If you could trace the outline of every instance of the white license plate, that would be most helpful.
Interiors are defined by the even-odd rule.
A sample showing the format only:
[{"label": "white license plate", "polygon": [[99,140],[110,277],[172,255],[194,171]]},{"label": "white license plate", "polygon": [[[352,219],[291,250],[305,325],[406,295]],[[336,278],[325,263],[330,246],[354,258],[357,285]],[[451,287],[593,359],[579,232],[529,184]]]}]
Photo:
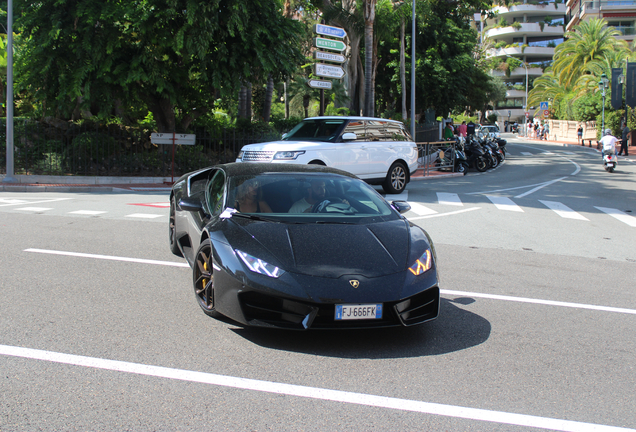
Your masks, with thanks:
[{"label": "white license plate", "polygon": [[354,320],[377,319],[382,319],[382,304],[343,304],[341,305],[336,305],[335,320]]}]

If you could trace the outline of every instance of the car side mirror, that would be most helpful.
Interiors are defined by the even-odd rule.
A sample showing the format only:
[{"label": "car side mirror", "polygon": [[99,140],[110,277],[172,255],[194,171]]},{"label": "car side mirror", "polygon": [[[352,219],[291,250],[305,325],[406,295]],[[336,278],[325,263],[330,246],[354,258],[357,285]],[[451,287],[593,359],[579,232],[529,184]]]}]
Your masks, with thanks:
[{"label": "car side mirror", "polygon": [[391,204],[393,208],[401,214],[405,213],[411,210],[411,206],[405,201],[392,201]]},{"label": "car side mirror", "polygon": [[345,141],[355,140],[357,139],[357,135],[356,134],[352,132],[347,132],[349,133],[344,133],[342,136],[342,140]]},{"label": "car side mirror", "polygon": [[194,212],[202,212],[204,211],[202,203],[198,200],[189,198],[184,198],[180,200],[178,204],[181,209],[185,211]]}]

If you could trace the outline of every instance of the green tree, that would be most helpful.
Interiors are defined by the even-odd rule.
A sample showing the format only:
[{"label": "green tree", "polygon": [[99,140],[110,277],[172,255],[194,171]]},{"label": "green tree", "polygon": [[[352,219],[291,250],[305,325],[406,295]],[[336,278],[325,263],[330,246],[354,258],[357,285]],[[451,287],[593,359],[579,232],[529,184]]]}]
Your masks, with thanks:
[{"label": "green tree", "polygon": [[153,114],[159,131],[185,130],[192,121],[212,108],[216,98],[236,94],[242,82],[253,80],[266,81],[271,72],[275,79],[291,74],[303,58],[300,51],[301,24],[283,17],[280,2],[265,0],[213,0],[202,2],[191,0],[141,0],[137,2],[107,2],[92,0],[45,0],[38,2],[18,0],[16,9],[21,11],[16,23],[22,31],[25,48],[17,65],[21,87],[31,89],[39,100],[44,101],[46,113],[65,118],[77,117],[83,112],[98,113],[103,116],[125,113],[127,107],[142,101]]}]

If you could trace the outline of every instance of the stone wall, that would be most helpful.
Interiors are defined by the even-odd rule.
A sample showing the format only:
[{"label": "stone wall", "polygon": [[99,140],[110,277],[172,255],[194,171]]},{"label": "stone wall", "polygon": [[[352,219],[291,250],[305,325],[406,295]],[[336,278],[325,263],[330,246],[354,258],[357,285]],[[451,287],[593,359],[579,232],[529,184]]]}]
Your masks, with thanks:
[{"label": "stone wall", "polygon": [[583,125],[583,139],[596,141],[597,137],[596,125],[595,121],[582,122],[559,120],[548,120],[550,135],[549,139],[557,141],[577,141],[577,131],[579,126]]}]

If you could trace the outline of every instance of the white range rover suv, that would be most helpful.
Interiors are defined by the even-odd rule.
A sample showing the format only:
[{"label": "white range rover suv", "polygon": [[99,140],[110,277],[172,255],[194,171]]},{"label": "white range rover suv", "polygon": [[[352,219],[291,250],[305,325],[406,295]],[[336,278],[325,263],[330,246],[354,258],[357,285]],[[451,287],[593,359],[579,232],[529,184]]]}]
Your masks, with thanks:
[{"label": "white range rover suv", "polygon": [[351,173],[371,184],[381,184],[386,193],[395,194],[402,192],[410,180],[410,175],[418,168],[418,153],[417,146],[403,124],[398,121],[367,117],[354,117],[327,116],[306,118],[278,141],[246,145],[241,150],[235,162],[317,164],[341,169]]}]

